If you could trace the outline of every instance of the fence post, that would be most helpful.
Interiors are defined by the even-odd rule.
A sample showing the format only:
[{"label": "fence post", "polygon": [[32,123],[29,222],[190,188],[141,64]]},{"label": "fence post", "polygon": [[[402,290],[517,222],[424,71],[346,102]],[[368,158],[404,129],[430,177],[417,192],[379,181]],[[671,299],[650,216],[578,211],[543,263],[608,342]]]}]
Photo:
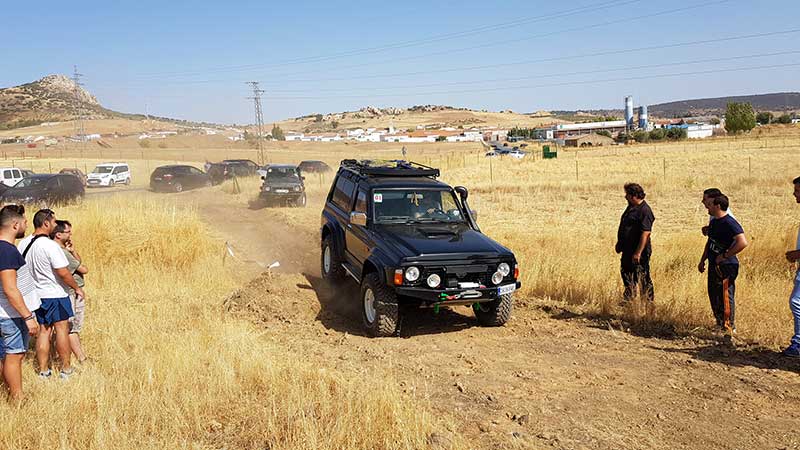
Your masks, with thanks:
[{"label": "fence post", "polygon": [[664,158],[662,159],[663,165],[663,175],[665,179],[666,177],[666,159]]},{"label": "fence post", "polygon": [[48,162],[49,173],[51,174],[53,173],[52,168],[52,166],[50,162]]},{"label": "fence post", "polygon": [[491,157],[489,158],[490,172],[490,183],[493,183],[493,157]]},{"label": "fence post", "polygon": [[[575,163],[575,167],[576,181],[580,180],[579,179],[579,170],[578,161],[576,158]],[[576,155],[577,157],[577,153],[576,151]]]},{"label": "fence post", "polygon": [[752,177],[752,171],[751,160],[751,156],[749,156],[748,159],[748,176],[749,178]]}]

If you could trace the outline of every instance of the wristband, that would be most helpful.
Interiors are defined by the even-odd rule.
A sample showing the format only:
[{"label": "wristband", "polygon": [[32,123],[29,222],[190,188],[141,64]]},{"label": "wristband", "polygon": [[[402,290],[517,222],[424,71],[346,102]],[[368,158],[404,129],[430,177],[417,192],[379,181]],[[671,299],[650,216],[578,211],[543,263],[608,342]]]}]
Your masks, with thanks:
[{"label": "wristband", "polygon": [[35,314],[33,313],[32,312],[29,316],[24,318],[23,320],[26,322],[31,319],[35,318]]}]

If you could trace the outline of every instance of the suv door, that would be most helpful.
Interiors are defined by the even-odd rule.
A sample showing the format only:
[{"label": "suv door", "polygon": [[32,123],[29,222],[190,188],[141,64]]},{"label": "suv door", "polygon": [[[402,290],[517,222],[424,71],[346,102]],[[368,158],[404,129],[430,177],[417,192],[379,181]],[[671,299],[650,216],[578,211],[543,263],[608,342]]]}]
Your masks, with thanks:
[{"label": "suv door", "polygon": [[50,203],[60,203],[64,201],[63,190],[61,184],[61,176],[54,176],[47,181],[43,189],[42,195],[43,199]]},{"label": "suv door", "polygon": [[352,210],[354,201],[354,193],[356,186],[354,182],[347,177],[340,173],[337,177],[332,193],[330,203],[330,210],[338,224],[344,235],[339,237],[345,248],[340,249],[345,261],[352,266],[356,267],[360,270],[360,266],[357,259],[351,253],[347,243],[347,231],[350,224],[349,214]]},{"label": "suv door", "polygon": [[[346,245],[349,252],[351,253],[359,268],[363,267],[363,264],[369,256],[370,246],[369,232],[366,226],[354,224],[348,221],[347,227],[345,229]],[[351,213],[364,213],[369,219],[368,206],[368,192],[363,186],[358,189],[353,207]]]},{"label": "suv door", "polygon": [[11,186],[13,186],[23,178],[23,177],[20,170],[18,169],[12,169],[12,176],[13,180]]},{"label": "suv door", "polygon": [[191,167],[187,167],[188,174],[191,179],[191,183],[192,187],[201,187],[205,185],[206,179],[205,174],[198,169]]}]

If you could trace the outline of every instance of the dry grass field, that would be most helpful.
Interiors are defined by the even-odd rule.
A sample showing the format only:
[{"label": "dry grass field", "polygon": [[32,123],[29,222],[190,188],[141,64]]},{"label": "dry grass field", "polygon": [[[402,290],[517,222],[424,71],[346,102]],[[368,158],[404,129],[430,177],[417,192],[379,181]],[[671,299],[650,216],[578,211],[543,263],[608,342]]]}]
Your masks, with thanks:
[{"label": "dry grass field", "polygon": [[[340,300],[318,286],[316,228],[332,175],[308,175],[309,207],[248,209],[260,181],[242,180],[243,193],[234,194],[230,184],[178,195],[145,193],[148,174],[158,164],[235,157],[258,158],[254,149],[215,148],[199,141],[189,148],[144,149],[121,143],[110,150],[68,148],[13,163],[36,171],[122,159],[132,164],[134,186],[93,191],[82,204],[56,211],[75,223],[75,240],[93,271],[87,281],[89,300],[85,345],[95,360],[66,384],[40,382],[27,362],[25,378],[29,399],[19,408],[0,402],[0,448],[128,449],[383,448],[657,448],[715,442],[727,449],[747,439],[754,449],[789,440],[782,432],[796,396],[787,387],[798,368],[781,372],[749,357],[787,344],[792,325],[787,303],[793,269],[782,256],[794,244],[800,211],[791,194],[791,179],[800,175],[799,136],[790,130],[777,135],[560,152],[557,160],[486,159],[478,145],[408,145],[409,158],[443,168],[443,180],[468,187],[483,231],[513,250],[521,262],[523,286],[512,323],[502,329],[473,329],[460,313],[423,321],[403,339],[372,340],[358,336],[359,325],[325,303]],[[714,339],[704,279],[695,269],[704,244],[699,228],[708,220],[699,198],[707,186],[726,191],[752,245],[742,254],[742,270],[737,286],[737,348],[708,362],[688,364],[680,339]],[[656,288],[656,310],[650,316],[637,306],[620,308],[619,257],[612,252],[617,224],[625,204],[621,185],[631,180],[642,184],[657,218],[653,234],[653,275]],[[346,157],[400,158],[399,145],[272,143],[266,148],[271,162],[322,159],[333,167]],[[283,272],[246,282],[262,270],[255,265],[229,258],[223,267],[222,240],[229,241],[242,256],[265,262],[281,258]],[[750,423],[752,414],[761,415],[761,438],[730,425],[742,418]],[[549,311],[560,311],[609,329],[582,328],[581,322],[554,320]],[[719,393],[719,386],[700,385],[710,379],[738,389],[741,402]],[[224,306],[232,290],[248,309],[232,314]],[[269,321],[253,313],[269,310]],[[708,402],[726,405],[721,409],[708,408]],[[706,436],[709,423],[720,429]],[[735,357],[737,369],[724,366]],[[651,410],[653,401],[665,409]]]},{"label": "dry grass field", "polygon": [[433,430],[448,425],[391,388],[365,391],[359,381],[296,359],[284,349],[270,343],[252,323],[226,315],[221,301],[236,285],[233,270],[222,265],[221,243],[213,241],[195,212],[171,201],[124,196],[86,201],[83,205],[57,209],[58,216],[70,219],[76,228],[75,240],[92,272],[88,279],[88,312],[84,343],[93,359],[70,382],[40,381],[27,361],[24,380],[28,398],[19,408],[0,401],[0,448],[38,449],[45,448],[78,449],[181,449],[422,448]]}]

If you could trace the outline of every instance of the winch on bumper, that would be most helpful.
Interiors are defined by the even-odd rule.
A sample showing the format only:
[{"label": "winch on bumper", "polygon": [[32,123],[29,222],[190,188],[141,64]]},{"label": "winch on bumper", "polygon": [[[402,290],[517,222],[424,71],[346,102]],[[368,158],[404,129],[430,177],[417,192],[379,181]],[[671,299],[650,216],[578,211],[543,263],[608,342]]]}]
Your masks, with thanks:
[{"label": "winch on bumper", "polygon": [[398,296],[419,301],[423,306],[470,305],[477,303],[491,302],[504,295],[511,294],[520,288],[518,264],[514,261],[492,259],[473,262],[469,264],[438,264],[428,265],[415,263],[387,272],[387,278]]},{"label": "winch on bumper", "polygon": [[486,286],[480,285],[476,287],[464,288],[432,289],[425,287],[416,287],[396,286],[395,288],[398,295],[420,300],[429,306],[444,306],[471,305],[475,303],[480,303],[493,301],[502,295],[511,294],[521,287],[521,283],[518,281],[498,286]]}]

